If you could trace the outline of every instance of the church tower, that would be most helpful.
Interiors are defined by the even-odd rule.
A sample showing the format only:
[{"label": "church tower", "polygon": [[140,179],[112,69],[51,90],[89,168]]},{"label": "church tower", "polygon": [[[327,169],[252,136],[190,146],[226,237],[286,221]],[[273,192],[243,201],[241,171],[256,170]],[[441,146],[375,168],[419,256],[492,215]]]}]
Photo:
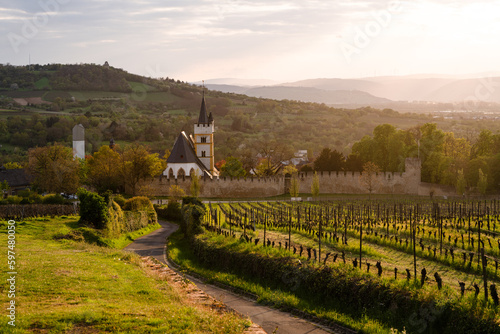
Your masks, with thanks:
[{"label": "church tower", "polygon": [[194,143],[196,155],[199,159],[205,166],[213,176],[214,170],[214,146],[213,135],[215,130],[213,118],[211,112],[208,116],[206,108],[204,92],[198,121],[194,126]]}]

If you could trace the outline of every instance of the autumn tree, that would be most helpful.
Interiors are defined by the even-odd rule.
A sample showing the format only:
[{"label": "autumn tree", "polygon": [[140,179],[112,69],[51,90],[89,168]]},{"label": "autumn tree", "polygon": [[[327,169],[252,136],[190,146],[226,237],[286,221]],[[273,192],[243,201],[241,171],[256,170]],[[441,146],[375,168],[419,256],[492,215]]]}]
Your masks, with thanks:
[{"label": "autumn tree", "polygon": [[136,144],[124,148],[121,152],[121,156],[120,173],[126,188],[130,189],[131,193],[135,195],[136,193],[136,187],[139,182],[158,175],[166,168],[166,162],[158,157],[158,153],[151,154],[148,147]]},{"label": "autumn tree", "polygon": [[487,179],[487,175],[483,173],[484,172],[480,169],[479,168],[478,175],[478,180],[477,187],[479,191],[482,195],[485,195],[487,190],[488,183]]},{"label": "autumn tree", "polygon": [[108,190],[115,192],[119,190],[123,190],[123,180],[121,176],[121,168],[120,168],[122,161],[120,155],[117,151],[111,149],[108,145],[104,145],[95,153],[87,159],[88,172],[87,173],[87,184],[95,188],[99,193],[103,193]]},{"label": "autumn tree", "polygon": [[55,145],[30,149],[28,153],[28,172],[33,178],[33,184],[44,192],[66,193],[74,194],[80,185],[80,175],[81,165],[79,160],[73,158],[73,153],[71,148],[63,146],[59,144]]}]

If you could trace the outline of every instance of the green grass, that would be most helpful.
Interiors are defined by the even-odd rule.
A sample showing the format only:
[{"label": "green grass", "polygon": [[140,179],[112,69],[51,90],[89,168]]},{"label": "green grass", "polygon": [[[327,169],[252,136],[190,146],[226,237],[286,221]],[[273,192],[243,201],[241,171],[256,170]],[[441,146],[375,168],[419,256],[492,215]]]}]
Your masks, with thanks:
[{"label": "green grass", "polygon": [[[138,256],[131,253],[69,240],[56,240],[53,235],[71,232],[79,217],[62,217],[53,219],[37,219],[24,221],[17,224],[16,233],[16,269],[18,273],[16,283],[16,328],[11,328],[4,319],[0,324],[0,333],[24,333],[28,332],[49,333],[83,332],[88,333],[112,332],[121,333],[242,333],[247,321],[231,314],[221,314],[186,301],[184,295],[154,273],[146,268]],[[7,254],[6,222],[0,222],[1,240],[0,252]],[[1,268],[1,278],[4,283],[7,275],[6,261],[2,261]],[[2,293],[2,305],[8,302],[6,293]]]},{"label": "green grass", "polygon": [[44,77],[34,83],[35,88],[38,89],[42,89],[49,88],[49,79],[46,77]]}]

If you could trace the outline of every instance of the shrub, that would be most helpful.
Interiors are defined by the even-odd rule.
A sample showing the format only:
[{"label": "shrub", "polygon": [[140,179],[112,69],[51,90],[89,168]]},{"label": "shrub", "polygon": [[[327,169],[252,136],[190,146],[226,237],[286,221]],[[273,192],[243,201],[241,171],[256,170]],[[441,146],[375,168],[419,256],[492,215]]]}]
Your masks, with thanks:
[{"label": "shrub", "polygon": [[78,191],[78,197],[80,201],[80,223],[94,226],[97,229],[103,229],[106,227],[109,217],[108,207],[103,197],[95,193],[86,190],[81,187]]},{"label": "shrub", "polygon": [[200,233],[203,231],[202,226],[202,219],[206,211],[204,206],[202,205],[189,204],[185,205],[183,203],[182,210],[182,220],[180,226],[181,230],[186,237],[191,238],[195,235]]},{"label": "shrub", "polygon": [[14,195],[11,195],[6,198],[7,203],[10,204],[20,204],[23,199],[22,197]]},{"label": "shrub", "polygon": [[166,220],[173,221],[181,221],[182,219],[182,214],[181,207],[179,203],[175,201],[170,201],[167,206],[155,206],[155,209],[159,217]]},{"label": "shrub", "polygon": [[50,195],[45,195],[42,199],[42,203],[45,204],[66,204],[67,202],[67,201],[64,197],[59,194],[48,194]]},{"label": "shrub", "polygon": [[126,199],[121,195],[115,195],[114,197],[113,195],[113,200],[122,208],[123,208],[126,202]]},{"label": "shrub", "polygon": [[130,199],[126,201],[122,207],[124,210],[135,211],[154,211],[154,208],[151,202],[148,197],[142,196],[138,196]]}]

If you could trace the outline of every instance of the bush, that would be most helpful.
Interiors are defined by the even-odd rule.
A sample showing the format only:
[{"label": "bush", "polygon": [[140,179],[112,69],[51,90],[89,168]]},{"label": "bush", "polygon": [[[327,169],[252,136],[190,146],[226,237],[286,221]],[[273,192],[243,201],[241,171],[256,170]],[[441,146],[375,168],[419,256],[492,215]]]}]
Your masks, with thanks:
[{"label": "bush", "polygon": [[10,195],[12,196],[8,196],[6,199],[7,204],[20,204],[23,199],[22,197],[14,195]]},{"label": "bush", "polygon": [[42,203],[45,204],[65,204],[68,202],[64,197],[59,194],[51,194],[44,196],[42,199]]},{"label": "bush", "polygon": [[182,218],[180,226],[181,230],[186,237],[191,238],[195,235],[203,232],[202,225],[202,219],[206,211],[204,206],[200,205],[190,204],[184,205],[183,203],[182,210]]},{"label": "bush", "polygon": [[179,203],[174,201],[170,201],[167,206],[155,206],[155,209],[159,217],[166,220],[173,221],[181,221],[182,219],[182,214],[181,207]]},{"label": "bush", "polygon": [[193,205],[203,206],[203,203],[196,197],[190,196],[186,196],[182,198],[182,205],[195,204]]},{"label": "bush", "polygon": [[113,195],[113,199],[122,209],[125,206],[126,200],[122,195],[115,195],[114,197]]},{"label": "bush", "polygon": [[80,223],[93,226],[97,229],[104,229],[108,223],[109,217],[108,207],[103,197],[95,193],[86,190],[80,187],[77,194],[80,201]]},{"label": "bush", "polygon": [[130,199],[126,201],[122,207],[124,210],[135,211],[154,211],[154,208],[151,202],[148,197],[142,196],[138,196]]}]

